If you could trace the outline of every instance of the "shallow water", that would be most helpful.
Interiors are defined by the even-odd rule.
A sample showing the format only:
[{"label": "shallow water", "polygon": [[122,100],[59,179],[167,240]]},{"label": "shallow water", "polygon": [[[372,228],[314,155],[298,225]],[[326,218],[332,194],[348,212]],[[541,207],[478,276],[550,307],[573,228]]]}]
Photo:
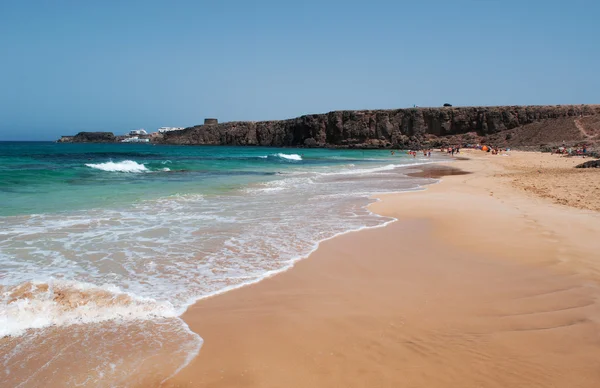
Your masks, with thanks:
[{"label": "shallow water", "polygon": [[[142,363],[145,370],[156,369],[156,379],[167,378],[198,352],[202,340],[178,318],[190,304],[199,299],[254,282],[286,269],[316,248],[318,242],[344,232],[383,225],[392,220],[372,214],[366,208],[373,193],[412,190],[432,180],[407,177],[402,166],[427,163],[431,160],[383,151],[260,148],[256,147],[192,147],[110,144],[0,143],[0,257],[0,337],[1,378],[12,386],[36,386],[42,380],[57,386],[110,386],[128,384]],[[65,370],[65,360],[85,350],[86,355],[76,370]],[[172,354],[172,365],[151,366],[160,351]],[[99,340],[103,346],[90,346]],[[130,344],[123,353],[123,342]]]}]

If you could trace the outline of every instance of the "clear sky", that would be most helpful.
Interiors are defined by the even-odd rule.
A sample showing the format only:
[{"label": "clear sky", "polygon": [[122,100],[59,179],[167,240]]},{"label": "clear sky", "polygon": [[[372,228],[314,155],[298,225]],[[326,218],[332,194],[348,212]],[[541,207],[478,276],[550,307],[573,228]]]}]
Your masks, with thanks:
[{"label": "clear sky", "polygon": [[80,131],[114,131],[117,135],[138,127],[153,130],[161,126],[188,126],[201,123],[205,117],[217,117],[220,121],[280,119],[335,110],[439,106],[446,102],[456,105],[479,105],[600,103],[600,0],[434,0],[392,1],[314,0],[108,1],[0,1],[0,140],[51,140]]}]

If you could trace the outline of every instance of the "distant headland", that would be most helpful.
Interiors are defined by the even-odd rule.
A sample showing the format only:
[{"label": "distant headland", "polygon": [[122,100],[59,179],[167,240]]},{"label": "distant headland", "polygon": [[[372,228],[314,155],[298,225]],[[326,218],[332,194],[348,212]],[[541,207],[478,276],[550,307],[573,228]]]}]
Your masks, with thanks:
[{"label": "distant headland", "polygon": [[204,124],[186,128],[162,128],[152,133],[131,133],[123,136],[116,136],[111,132],[81,132],[74,136],[63,136],[58,142],[96,143],[101,142],[148,142],[162,144],[195,145],[212,145],[355,148],[432,148],[452,144],[468,144],[483,143],[514,147],[540,147],[564,144],[586,143],[592,147],[600,143],[600,105],[509,106],[485,107],[453,107],[448,104],[444,107],[430,108],[419,107],[387,110],[334,111],[323,114],[304,115],[293,119],[255,122],[247,121],[218,123],[216,118],[205,118]]}]

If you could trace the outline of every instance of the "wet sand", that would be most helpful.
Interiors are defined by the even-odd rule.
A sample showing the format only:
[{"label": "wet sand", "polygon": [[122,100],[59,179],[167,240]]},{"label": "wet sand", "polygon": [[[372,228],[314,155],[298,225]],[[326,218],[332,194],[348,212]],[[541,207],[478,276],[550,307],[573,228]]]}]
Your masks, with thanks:
[{"label": "wet sand", "polygon": [[[292,269],[254,285],[201,301],[190,308],[183,318],[206,341],[197,358],[163,386],[174,387],[596,387],[600,386],[600,287],[600,213],[561,205],[522,187],[518,179],[537,186],[546,178],[533,174],[547,155],[518,153],[504,157],[472,152],[452,165],[470,174],[445,176],[440,184],[428,186],[426,191],[385,195],[370,208],[375,212],[400,219],[385,227],[346,234],[322,243],[319,249]],[[570,203],[576,205],[577,194],[567,187],[556,190]],[[431,176],[443,174],[444,167],[425,172]],[[527,173],[538,178],[526,179]]]}]

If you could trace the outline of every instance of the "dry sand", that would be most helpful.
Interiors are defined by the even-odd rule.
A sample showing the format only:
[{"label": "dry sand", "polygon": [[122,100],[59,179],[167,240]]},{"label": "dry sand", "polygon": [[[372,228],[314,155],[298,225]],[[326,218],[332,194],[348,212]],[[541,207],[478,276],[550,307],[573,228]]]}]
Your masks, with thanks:
[{"label": "dry sand", "polygon": [[504,157],[496,162],[506,169],[496,176],[509,179],[514,186],[530,192],[535,195],[550,199],[555,203],[572,206],[583,209],[600,211],[600,171],[596,169],[576,169],[572,167],[592,159],[586,159],[579,157],[567,157],[560,155],[521,152],[508,158]]},{"label": "dry sand", "polygon": [[259,283],[199,302],[182,317],[206,341],[197,359],[164,385],[170,387],[600,387],[600,378],[600,216],[598,212],[559,205],[548,199],[589,209],[598,209],[598,200],[584,195],[585,182],[579,182],[580,176],[598,186],[600,173],[562,172],[559,181],[575,185],[556,188],[549,175],[569,161],[549,155],[514,153],[506,157],[470,152],[471,160],[461,160],[453,164],[471,174],[448,176],[425,191],[387,195],[371,206],[373,211],[401,219],[387,227],[346,234],[322,243],[318,250],[291,270]]}]

